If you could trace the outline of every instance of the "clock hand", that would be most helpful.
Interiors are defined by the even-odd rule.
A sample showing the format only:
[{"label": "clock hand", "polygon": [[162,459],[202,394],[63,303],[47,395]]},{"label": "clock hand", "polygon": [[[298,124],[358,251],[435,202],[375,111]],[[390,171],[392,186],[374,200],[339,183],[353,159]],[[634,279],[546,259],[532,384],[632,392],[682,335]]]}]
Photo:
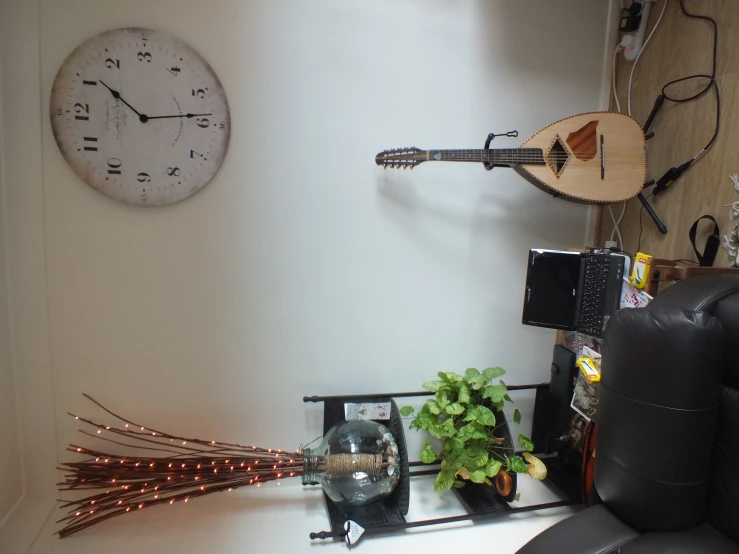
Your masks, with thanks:
[{"label": "clock hand", "polygon": [[100,79],[101,84],[107,88],[111,93],[114,98],[120,100],[124,104],[130,108],[138,117],[139,115],[139,120],[144,123],[150,119],[147,115],[140,113],[127,102],[122,98],[119,92],[111,88]]},{"label": "clock hand", "polygon": [[149,116],[148,120],[155,119],[178,118],[189,118],[203,116],[209,116],[214,115],[210,113],[200,114],[196,114],[189,113],[185,114],[174,115],[160,116]]}]

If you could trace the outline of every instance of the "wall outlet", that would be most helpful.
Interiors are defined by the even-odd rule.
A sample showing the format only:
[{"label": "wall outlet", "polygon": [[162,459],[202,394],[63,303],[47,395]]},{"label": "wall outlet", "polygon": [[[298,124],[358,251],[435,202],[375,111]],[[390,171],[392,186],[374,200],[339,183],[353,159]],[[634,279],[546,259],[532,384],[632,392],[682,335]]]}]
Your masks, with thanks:
[{"label": "wall outlet", "polygon": [[616,241],[608,240],[609,241],[605,241],[605,248],[608,249],[613,248],[617,248],[617,243]]},{"label": "wall outlet", "polygon": [[635,61],[641,50],[643,45],[650,8],[653,0],[634,0],[633,5],[640,4],[642,5],[640,16],[641,17],[638,28],[635,31],[626,33],[624,35],[625,42],[621,42],[624,44],[624,56],[627,61]]}]

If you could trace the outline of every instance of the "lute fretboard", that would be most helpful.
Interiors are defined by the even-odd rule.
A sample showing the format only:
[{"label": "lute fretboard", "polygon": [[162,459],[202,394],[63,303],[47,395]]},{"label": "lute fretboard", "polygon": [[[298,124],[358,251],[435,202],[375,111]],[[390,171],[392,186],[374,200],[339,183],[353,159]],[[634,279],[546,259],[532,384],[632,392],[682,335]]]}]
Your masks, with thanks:
[{"label": "lute fretboard", "polygon": [[504,165],[519,164],[529,164],[542,165],[546,163],[542,150],[538,148],[517,148],[513,149],[466,149],[428,150],[425,152],[424,161],[444,161],[488,163]]}]

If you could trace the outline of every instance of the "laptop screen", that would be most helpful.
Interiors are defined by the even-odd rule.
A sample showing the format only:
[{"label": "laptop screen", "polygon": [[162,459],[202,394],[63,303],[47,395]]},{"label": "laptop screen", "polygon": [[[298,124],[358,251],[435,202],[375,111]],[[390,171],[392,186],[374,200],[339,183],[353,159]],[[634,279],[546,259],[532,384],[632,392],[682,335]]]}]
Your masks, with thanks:
[{"label": "laptop screen", "polygon": [[530,250],[522,323],[526,324],[569,329],[575,326],[577,297],[581,260],[581,253],[558,252],[541,250]]}]

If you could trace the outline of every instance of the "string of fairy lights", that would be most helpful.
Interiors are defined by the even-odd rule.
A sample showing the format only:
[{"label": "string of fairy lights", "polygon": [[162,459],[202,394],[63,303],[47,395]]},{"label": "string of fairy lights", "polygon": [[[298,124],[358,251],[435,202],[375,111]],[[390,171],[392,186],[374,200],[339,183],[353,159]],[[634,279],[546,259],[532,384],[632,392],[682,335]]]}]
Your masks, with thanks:
[{"label": "string of fairy lights", "polygon": [[116,516],[158,505],[186,502],[193,498],[217,492],[229,492],[237,488],[269,482],[303,475],[303,455],[299,452],[291,452],[212,440],[208,441],[174,435],[133,422],[114,413],[88,395],[84,396],[122,423],[122,426],[109,426],[72,414],[74,418],[96,429],[94,434],[80,428],[83,434],[99,440],[123,446],[132,451],[142,451],[134,455],[115,454],[73,444],[66,450],[86,457],[82,461],[62,463],[59,469],[65,472],[65,480],[57,485],[61,491],[85,491],[86,496],[75,500],[60,500],[62,508],[68,508],[67,515],[59,520],[65,526],[57,532],[62,538]]}]

